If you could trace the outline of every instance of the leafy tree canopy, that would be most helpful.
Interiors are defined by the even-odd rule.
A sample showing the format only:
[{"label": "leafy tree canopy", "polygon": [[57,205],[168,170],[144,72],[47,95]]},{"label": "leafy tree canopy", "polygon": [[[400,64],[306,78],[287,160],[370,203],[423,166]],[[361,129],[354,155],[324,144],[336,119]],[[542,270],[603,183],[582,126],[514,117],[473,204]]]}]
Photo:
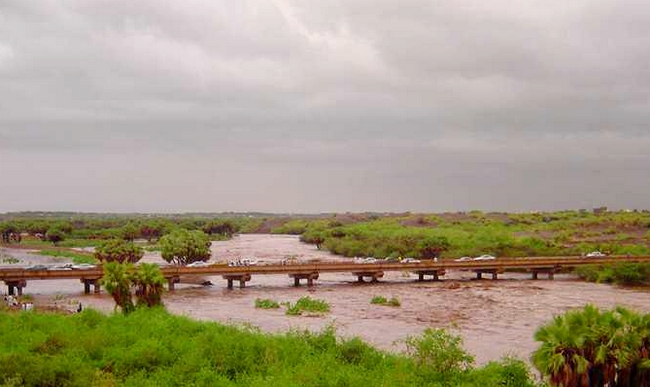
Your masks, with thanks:
[{"label": "leafy tree canopy", "polygon": [[211,242],[208,236],[204,232],[197,230],[191,231],[180,229],[172,232],[162,237],[159,242],[161,250],[162,258],[168,262],[172,262],[179,265],[186,265],[193,262],[200,261],[208,261],[211,255],[210,248]]}]

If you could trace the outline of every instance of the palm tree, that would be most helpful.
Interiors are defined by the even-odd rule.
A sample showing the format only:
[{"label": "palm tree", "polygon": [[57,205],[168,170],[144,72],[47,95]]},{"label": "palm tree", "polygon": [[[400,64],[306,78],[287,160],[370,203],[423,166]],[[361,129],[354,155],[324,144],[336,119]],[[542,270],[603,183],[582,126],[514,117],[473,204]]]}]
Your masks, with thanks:
[{"label": "palm tree", "polygon": [[112,296],[116,304],[116,308],[120,307],[123,313],[127,314],[133,311],[135,307],[132,301],[131,292],[133,265],[128,263],[122,264],[115,262],[109,262],[103,265],[103,275],[101,282],[104,287]]},{"label": "palm tree", "polygon": [[551,323],[540,328],[535,334],[535,340],[543,342],[540,348],[534,352],[532,360],[535,365],[543,374],[548,375],[551,385],[566,387],[583,387],[588,376],[589,363],[583,354],[582,348],[585,339],[584,332],[576,331],[575,318],[571,314],[576,312],[570,312],[563,316],[556,316]]},{"label": "palm tree", "polygon": [[161,296],[164,289],[163,285],[166,281],[157,264],[150,264],[144,263],[139,265],[138,269],[134,276],[133,282],[136,288],[137,305],[145,305],[150,307],[162,305]]},{"label": "palm tree", "polygon": [[616,311],[619,314],[622,325],[625,351],[619,356],[619,367],[617,371],[617,387],[645,386],[650,384],[650,315],[642,315],[624,308],[617,308]]}]

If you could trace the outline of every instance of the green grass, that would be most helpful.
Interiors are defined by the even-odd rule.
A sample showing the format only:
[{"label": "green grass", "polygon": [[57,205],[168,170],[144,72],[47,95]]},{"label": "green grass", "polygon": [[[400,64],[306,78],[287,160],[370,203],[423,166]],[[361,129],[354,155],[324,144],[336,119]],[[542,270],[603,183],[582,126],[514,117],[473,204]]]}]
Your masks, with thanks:
[{"label": "green grass", "polygon": [[61,258],[71,259],[73,263],[79,264],[84,263],[88,263],[93,264],[98,262],[92,255],[66,250],[49,249],[45,249],[38,252],[39,255],[50,256],[54,257]]},{"label": "green grass", "polygon": [[293,222],[296,232],[302,227],[305,231],[300,239],[307,243],[320,242],[324,248],[336,254],[350,257],[357,256],[387,257],[392,256],[410,256],[417,257],[422,254],[421,243],[428,240],[439,240],[443,249],[441,258],[453,258],[486,254],[505,257],[522,256],[542,256],[579,255],[595,250],[617,255],[650,255],[650,240],[632,237],[632,232],[645,234],[650,220],[650,212],[616,212],[596,215],[589,212],[567,211],[548,213],[515,214],[495,213],[485,214],[478,211],[468,213],[428,215],[411,215],[384,217],[345,225],[313,221]]},{"label": "green grass", "polygon": [[326,301],[317,299],[313,299],[309,296],[305,296],[297,300],[295,304],[286,303],[287,307],[286,314],[294,316],[301,315],[305,312],[316,313],[326,313],[330,311],[330,305]]},{"label": "green grass", "polygon": [[619,263],[612,265],[588,265],[577,267],[574,272],[581,278],[589,282],[606,283],[610,283],[627,286],[650,285],[650,264],[646,263]]},{"label": "green grass", "polygon": [[398,298],[394,297],[387,299],[386,297],[382,296],[376,296],[371,299],[370,303],[373,304],[380,305],[397,307],[401,306],[401,304]]},{"label": "green grass", "polygon": [[[319,333],[293,332],[281,334],[266,334],[250,328],[240,328],[208,322],[200,322],[169,314],[163,310],[140,309],[129,315],[115,314],[108,316],[87,308],[82,313],[70,315],[0,312],[0,385],[25,386],[253,386],[285,387],[312,386],[332,387],[345,386],[446,386],[482,387],[491,386],[524,387],[533,385],[523,361],[494,362],[478,369],[471,366],[459,370],[463,356],[451,358],[451,366],[442,368],[444,372],[434,372],[432,366],[440,365],[438,358],[448,352],[449,344],[431,346],[432,335],[425,336],[414,345],[412,355],[393,354],[379,351],[356,338],[343,340],[338,338],[332,328]],[[451,357],[445,354],[445,362]]]},{"label": "green grass", "polygon": [[0,262],[6,264],[15,264],[20,262],[20,260],[12,256],[3,254],[0,253]]},{"label": "green grass", "polygon": [[263,299],[257,298],[255,301],[255,306],[256,308],[265,309],[276,309],[280,308],[280,304],[276,301],[271,299]]}]

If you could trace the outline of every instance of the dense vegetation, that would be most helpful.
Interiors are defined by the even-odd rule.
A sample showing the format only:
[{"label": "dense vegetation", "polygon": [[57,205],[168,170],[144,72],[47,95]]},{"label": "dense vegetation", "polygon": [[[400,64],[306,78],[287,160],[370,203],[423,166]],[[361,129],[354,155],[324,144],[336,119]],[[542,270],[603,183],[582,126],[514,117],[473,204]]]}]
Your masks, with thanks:
[{"label": "dense vegetation", "polygon": [[[326,221],[320,220],[309,223],[302,222],[304,229],[301,239],[305,242],[320,245],[334,253],[346,256],[404,257],[408,256],[426,258],[433,256],[454,257],[488,254],[499,256],[538,256],[579,255],[595,250],[599,250],[611,254],[650,255],[650,212],[613,212],[598,214],[582,211],[569,211],[550,213],[521,214],[485,213],[476,211],[468,213],[453,213],[434,215],[413,215],[382,217],[368,221],[344,224],[335,220]],[[294,222],[291,227],[298,228],[298,223]]]},{"label": "dense vegetation", "polygon": [[588,304],[583,310],[573,311],[557,317],[550,323],[540,328],[535,335],[535,339],[543,343],[533,356],[533,362],[553,386],[574,387],[588,386],[593,387],[613,386],[618,387],[650,386],[650,315],[642,315],[623,308],[604,312]]},{"label": "dense vegetation", "polygon": [[263,215],[215,216],[194,214],[162,216],[132,215],[55,214],[0,214],[0,230],[6,243],[19,243],[11,236],[23,236],[22,245],[38,248],[56,245],[62,247],[93,246],[109,239],[146,240],[152,243],[147,249],[161,249],[156,241],[175,230],[200,231],[208,234],[210,240],[228,239],[233,233],[286,233],[300,235],[303,241],[345,256],[405,257],[410,256],[420,258],[474,256],[485,254],[500,256],[537,256],[578,255],[597,250],[610,254],[650,255],[650,211],[626,211],[612,212],[566,211],[547,213],[487,213],[473,211],[468,212],[433,214],[328,214],[308,216]]},{"label": "dense vegetation", "polygon": [[338,340],[332,328],[318,334],[294,332],[279,335],[191,320],[171,315],[160,309],[139,309],[128,315],[115,314],[106,316],[92,310],[72,315],[0,312],[0,384],[4,386],[164,386],[183,385],[206,386],[403,386],[501,386],[520,387],[533,386],[525,366],[521,361],[507,360],[477,368],[472,367],[472,359],[461,349],[459,340],[441,331],[428,331],[423,336],[410,338],[408,342],[408,356],[383,353],[356,339]]},{"label": "dense vegetation", "polygon": [[589,282],[608,283],[631,286],[642,285],[650,285],[650,264],[646,263],[619,263],[612,265],[589,265],[576,268],[575,272],[582,278]]}]

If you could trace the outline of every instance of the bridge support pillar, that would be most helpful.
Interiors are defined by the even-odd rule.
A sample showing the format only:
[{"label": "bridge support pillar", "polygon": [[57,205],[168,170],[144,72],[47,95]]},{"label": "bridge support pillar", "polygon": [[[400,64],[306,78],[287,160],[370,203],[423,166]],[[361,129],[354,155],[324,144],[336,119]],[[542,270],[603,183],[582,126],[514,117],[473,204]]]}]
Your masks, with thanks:
[{"label": "bridge support pillar", "polygon": [[233,289],[233,282],[235,281],[239,281],[239,287],[241,288],[245,288],[246,284],[246,282],[250,281],[251,279],[252,278],[250,274],[230,274],[228,275],[223,275],[223,278],[227,280],[227,288],[229,289]]},{"label": "bridge support pillar", "polygon": [[168,289],[170,291],[174,291],[175,289],[175,284],[180,282],[180,278],[177,276],[173,276],[171,277],[167,277]]},{"label": "bridge support pillar", "polygon": [[15,295],[22,296],[23,294],[23,288],[26,287],[26,280],[8,280],[10,281],[5,281],[6,286],[7,284],[8,290],[8,295]]},{"label": "bridge support pillar", "polygon": [[84,284],[84,294],[90,294],[90,289],[91,285],[93,286],[93,290],[95,294],[96,294],[100,293],[101,287],[100,279],[94,278],[96,279],[91,279],[83,278],[79,281]]},{"label": "bridge support pillar", "polygon": [[480,270],[476,270],[476,273],[477,279],[483,279],[482,274],[489,274],[491,275],[493,280],[497,280],[498,278],[498,274],[503,273],[503,271],[498,269],[482,269]]},{"label": "bridge support pillar", "polygon": [[318,279],[319,277],[319,273],[315,272],[311,273],[295,273],[289,274],[289,277],[294,279],[294,286],[300,286],[300,280],[302,279],[306,279],[307,281],[307,285],[311,287],[312,286],[314,285],[314,280]]},{"label": "bridge support pillar", "polygon": [[432,276],[433,281],[438,281],[440,276],[442,276],[446,273],[444,269],[439,269],[441,270],[426,270],[414,272],[419,275],[418,276],[418,281],[423,281],[425,280],[425,276]]},{"label": "bridge support pillar", "polygon": [[533,280],[537,280],[539,278],[539,274],[541,273],[545,273],[549,276],[548,277],[549,280],[553,280],[556,269],[554,268],[538,268],[532,270],[532,278]]},{"label": "bridge support pillar", "polygon": [[379,278],[383,278],[385,272],[381,271],[365,271],[363,272],[353,272],[352,275],[357,276],[358,282],[362,283],[365,282],[365,278],[367,277],[371,280],[369,281],[375,283],[379,281]]}]

